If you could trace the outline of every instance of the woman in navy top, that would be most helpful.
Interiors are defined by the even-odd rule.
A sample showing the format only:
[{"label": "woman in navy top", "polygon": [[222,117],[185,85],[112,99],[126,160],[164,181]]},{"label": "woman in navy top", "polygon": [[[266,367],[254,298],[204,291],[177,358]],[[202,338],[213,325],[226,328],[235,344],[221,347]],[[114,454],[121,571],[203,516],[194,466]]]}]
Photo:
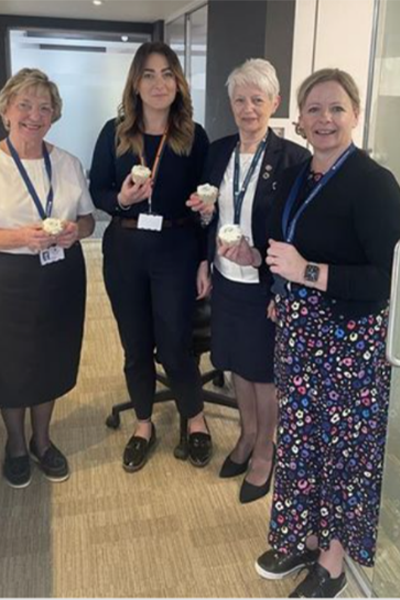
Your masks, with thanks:
[{"label": "woman in navy top", "polygon": [[[172,386],[180,414],[188,420],[189,457],[193,465],[204,466],[211,458],[211,438],[204,419],[200,376],[195,360],[190,351],[193,313],[196,298],[203,298],[209,290],[207,263],[202,253],[203,248],[201,231],[184,202],[199,182],[208,146],[208,139],[204,130],[192,121],[192,106],[188,86],[176,55],[164,42],[144,43],[136,53],[129,72],[118,117],[104,125],[96,145],[91,171],[91,192],[96,206],[113,216],[103,241],[105,283],[118,325],[125,356],[125,374],[129,393],[135,407],[137,426],[124,451],[123,466],[130,473],[142,468],[156,440],[155,427],[151,420],[156,381],[154,357],[155,348]],[[145,181],[133,180],[132,167],[140,164],[149,168],[152,175]]]},{"label": "woman in navy top", "polygon": [[400,189],[393,175],[352,144],[352,132],[357,123],[360,110],[359,92],[351,76],[337,69],[322,69],[306,79],[299,91],[300,126],[314,150],[313,158],[299,168],[288,170],[273,216],[267,262],[275,277],[277,328],[276,348],[277,384],[280,406],[279,442],[269,540],[272,548],[257,560],[257,570],[264,578],[277,579],[306,565],[310,567],[309,574],[292,593],[291,597],[336,597],[345,589],[344,554],[365,566],[372,566],[374,560],[389,400],[390,368],[384,357],[393,250],[400,237]]}]

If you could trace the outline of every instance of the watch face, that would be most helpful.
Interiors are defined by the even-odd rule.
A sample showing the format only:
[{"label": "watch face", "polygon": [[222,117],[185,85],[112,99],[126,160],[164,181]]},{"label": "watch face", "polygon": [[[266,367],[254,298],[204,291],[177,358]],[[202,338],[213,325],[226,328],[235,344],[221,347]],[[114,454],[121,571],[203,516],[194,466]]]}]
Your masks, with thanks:
[{"label": "watch face", "polygon": [[314,264],[307,264],[304,275],[305,280],[314,283],[318,281],[320,270],[319,266]]}]

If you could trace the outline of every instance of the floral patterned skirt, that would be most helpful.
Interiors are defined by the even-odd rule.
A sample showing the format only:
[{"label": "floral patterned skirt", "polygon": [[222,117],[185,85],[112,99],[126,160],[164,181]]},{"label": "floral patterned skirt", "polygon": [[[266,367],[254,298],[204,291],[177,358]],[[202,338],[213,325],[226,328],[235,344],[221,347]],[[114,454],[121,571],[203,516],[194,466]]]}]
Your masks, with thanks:
[{"label": "floral patterned skirt", "polygon": [[332,311],[332,304],[321,292],[294,285],[288,297],[278,300],[275,356],[277,384],[280,406],[280,418],[278,434],[278,451],[269,538],[271,546],[281,552],[292,554],[304,551],[306,538],[311,535],[318,536],[320,548],[327,550],[332,540],[338,540],[353,559],[362,565],[373,566],[375,551],[390,388],[390,368],[385,358],[385,343],[387,324],[387,310],[351,320],[338,316]]}]

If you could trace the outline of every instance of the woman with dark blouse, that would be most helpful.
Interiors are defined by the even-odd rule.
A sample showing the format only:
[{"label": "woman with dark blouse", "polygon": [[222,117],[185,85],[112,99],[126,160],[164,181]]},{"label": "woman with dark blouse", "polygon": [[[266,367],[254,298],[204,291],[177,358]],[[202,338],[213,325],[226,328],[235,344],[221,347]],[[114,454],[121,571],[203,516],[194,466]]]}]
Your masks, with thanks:
[{"label": "woman with dark blouse", "polygon": [[[201,231],[184,202],[199,182],[208,146],[208,139],[204,130],[192,121],[192,106],[188,88],[177,55],[164,43],[144,43],[136,53],[128,77],[118,118],[106,123],[96,144],[91,171],[91,192],[96,206],[113,216],[103,241],[105,283],[118,325],[125,356],[125,376],[138,421],[136,430],[125,448],[123,462],[124,469],[131,473],[143,467],[156,440],[155,427],[151,420],[156,381],[154,357],[155,348],[171,383],[181,416],[188,419],[189,460],[196,466],[205,466],[211,458],[211,438],[204,418],[200,376],[195,360],[190,351],[193,312],[196,297],[203,298],[209,291],[208,267],[202,249]],[[151,169],[151,177],[144,181],[135,181],[131,172],[132,166],[141,164]]]},{"label": "woman with dark blouse", "polygon": [[278,579],[304,566],[310,567],[307,575],[290,597],[336,597],[347,586],[343,563],[345,553],[361,565],[372,566],[374,559],[389,400],[390,368],[385,359],[385,344],[393,251],[400,236],[400,189],[393,175],[352,144],[352,130],[357,124],[360,108],[358,89],[350,75],[337,69],[322,69],[305,80],[298,93],[300,115],[299,126],[314,150],[313,158],[300,167],[288,171],[274,212],[267,262],[275,278],[277,332],[276,349],[277,386],[280,403],[279,443],[269,540],[272,548],[258,559],[255,569],[265,578]]},{"label": "woman with dark blouse", "polygon": [[[280,103],[279,83],[274,66],[265,59],[249,59],[232,71],[227,80],[228,93],[238,133],[218,140],[211,144],[203,177],[205,181],[219,188],[218,200],[215,207],[201,201],[197,194],[193,194],[187,204],[206,218],[212,218],[209,228],[209,260],[213,265],[212,317],[211,330],[212,337],[211,360],[218,369],[231,371],[240,415],[240,433],[236,445],[224,461],[219,476],[225,479],[245,474],[240,488],[239,499],[241,503],[253,502],[265,496],[269,491],[272,478],[274,458],[274,437],[276,432],[277,412],[273,365],[275,328],[266,311],[271,297],[271,275],[262,258],[267,250],[267,230],[277,186],[286,168],[302,162],[309,156],[309,152],[301,146],[277,136],[269,126],[269,121]],[[219,230],[236,222],[243,234],[239,244],[232,247],[219,242]],[[242,197],[242,203],[236,216],[235,177]]]}]

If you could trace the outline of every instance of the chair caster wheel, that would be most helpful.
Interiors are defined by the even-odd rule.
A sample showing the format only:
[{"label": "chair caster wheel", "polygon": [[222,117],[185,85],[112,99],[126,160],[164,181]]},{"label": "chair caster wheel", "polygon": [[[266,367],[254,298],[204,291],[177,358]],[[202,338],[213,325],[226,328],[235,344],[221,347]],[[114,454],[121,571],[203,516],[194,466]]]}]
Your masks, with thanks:
[{"label": "chair caster wheel", "polygon": [[216,374],[212,381],[213,385],[220,388],[224,387],[225,382],[224,373],[222,372],[220,372]]},{"label": "chair caster wheel", "polygon": [[179,443],[175,448],[173,453],[175,458],[179,460],[183,460],[183,461],[187,460],[188,456],[189,456],[189,452],[187,443]]},{"label": "chair caster wheel", "polygon": [[107,417],[106,422],[106,426],[109,428],[114,429],[118,429],[120,425],[120,418],[119,414],[111,414]]}]

